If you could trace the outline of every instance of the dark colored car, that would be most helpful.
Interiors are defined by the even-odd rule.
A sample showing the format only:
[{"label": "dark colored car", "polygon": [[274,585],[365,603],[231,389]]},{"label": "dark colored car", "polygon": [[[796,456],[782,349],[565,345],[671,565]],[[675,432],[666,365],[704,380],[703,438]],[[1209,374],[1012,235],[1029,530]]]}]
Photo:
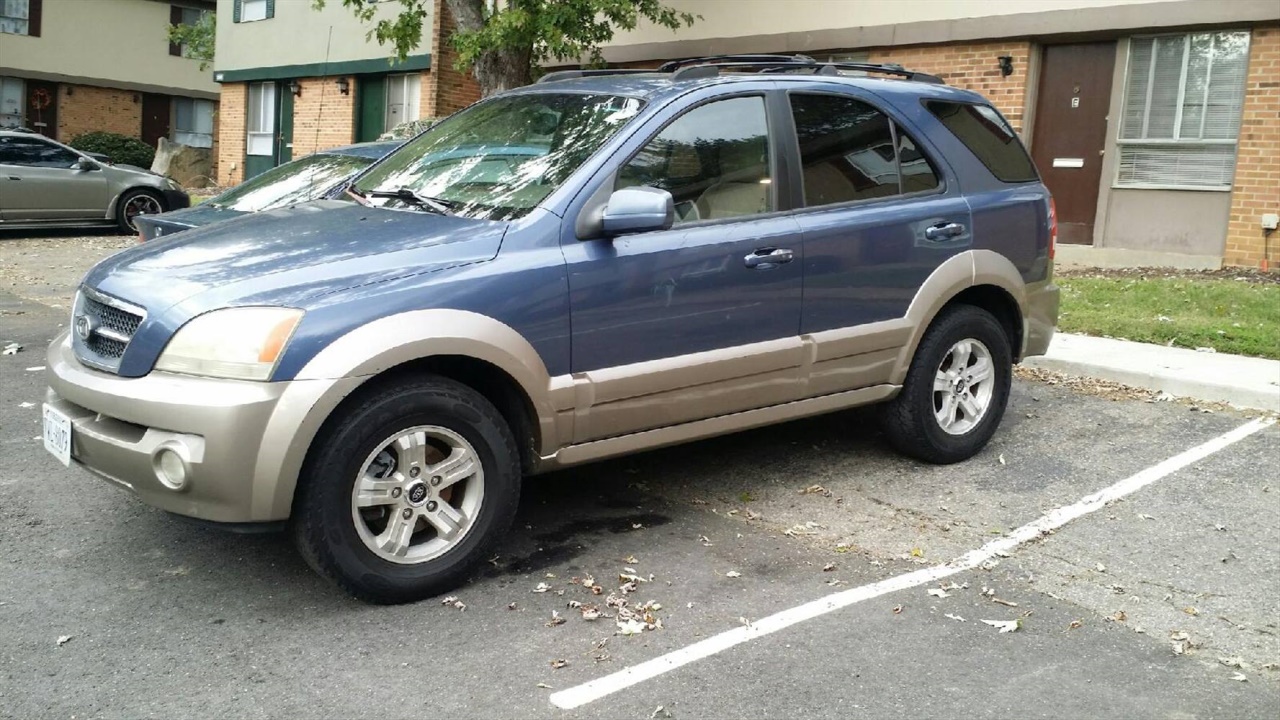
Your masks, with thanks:
[{"label": "dark colored car", "polygon": [[403,140],[363,143],[325,150],[274,168],[244,182],[194,207],[137,219],[140,241],[146,241],[245,214],[338,195],[351,177],[363,171],[401,145]]},{"label": "dark colored car", "polygon": [[169,512],[243,528],[288,527],[309,565],[358,597],[377,602],[408,602],[450,589],[465,579],[510,527],[525,475],[877,402],[889,444],[931,464],[964,461],[987,445],[1006,410],[1014,362],[1046,351],[1054,332],[1059,298],[1052,277],[1056,222],[1051,199],[1017,134],[984,97],[898,67],[754,57],[676,62],[656,71],[554,73],[535,85],[495,95],[437,124],[357,178],[345,197],[277,208],[126,250],[101,262],[83,279],[71,325],[49,348],[43,439],[48,449]]}]

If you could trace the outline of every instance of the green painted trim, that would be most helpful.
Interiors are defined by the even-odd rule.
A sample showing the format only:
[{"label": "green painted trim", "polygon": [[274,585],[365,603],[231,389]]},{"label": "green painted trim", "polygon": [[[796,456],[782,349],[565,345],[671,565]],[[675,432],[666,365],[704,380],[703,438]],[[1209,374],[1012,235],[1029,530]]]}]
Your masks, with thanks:
[{"label": "green painted trim", "polygon": [[341,76],[361,74],[394,73],[428,70],[431,68],[431,54],[409,56],[405,61],[393,64],[386,58],[325,63],[318,63],[232,70],[214,71],[214,81],[221,83],[231,83],[316,77]]}]

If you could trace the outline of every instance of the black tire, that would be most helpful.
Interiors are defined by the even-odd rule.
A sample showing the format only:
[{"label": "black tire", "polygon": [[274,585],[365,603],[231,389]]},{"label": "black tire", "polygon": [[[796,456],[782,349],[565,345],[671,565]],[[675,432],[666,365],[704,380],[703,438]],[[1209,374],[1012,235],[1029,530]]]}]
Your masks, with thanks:
[{"label": "black tire", "polygon": [[[518,506],[521,476],[516,440],[501,415],[482,395],[462,384],[440,376],[392,380],[357,398],[337,411],[343,414],[329,423],[314,443],[296,493],[291,524],[297,548],[312,568],[361,600],[383,604],[414,602],[451,590],[467,578],[470,570],[508,530]],[[386,438],[404,430],[421,425],[441,426],[462,436],[474,449],[483,471],[483,500],[467,533],[439,557],[414,564],[395,563],[377,555],[361,539],[352,515],[353,491],[364,462]]]},{"label": "black tire", "polygon": [[163,197],[156,192],[140,188],[134,188],[123,193],[118,201],[116,211],[116,220],[119,228],[123,234],[136,235],[139,231],[133,224],[130,216],[127,211],[132,201],[139,198],[147,198],[154,202],[158,212],[164,212],[166,208]]},{"label": "black tire", "polygon": [[[1009,339],[1005,330],[992,314],[975,306],[960,304],[943,310],[926,331],[916,351],[902,389],[894,399],[885,404],[882,415],[883,425],[889,443],[900,453],[932,464],[950,464],[968,459],[985,447],[998,427],[1007,405],[1012,379],[1012,357]],[[981,419],[963,434],[951,434],[945,430],[935,414],[934,377],[953,347],[965,339],[979,340],[990,353],[993,373],[992,394]]]}]

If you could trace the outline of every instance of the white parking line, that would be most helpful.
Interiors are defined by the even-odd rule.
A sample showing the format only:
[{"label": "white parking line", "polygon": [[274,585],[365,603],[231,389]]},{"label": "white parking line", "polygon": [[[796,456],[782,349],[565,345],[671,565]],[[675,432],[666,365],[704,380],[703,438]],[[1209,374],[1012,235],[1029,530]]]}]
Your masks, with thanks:
[{"label": "white parking line", "polygon": [[620,671],[550,695],[550,701],[561,709],[573,709],[722,651],[845,607],[889,593],[926,584],[976,567],[1001,553],[1005,553],[1159,480],[1270,426],[1276,421],[1271,418],[1255,420],[1126,478],[1073,504],[1056,509],[998,539],[945,564],[916,571],[871,584],[839,592],[769,616]]}]

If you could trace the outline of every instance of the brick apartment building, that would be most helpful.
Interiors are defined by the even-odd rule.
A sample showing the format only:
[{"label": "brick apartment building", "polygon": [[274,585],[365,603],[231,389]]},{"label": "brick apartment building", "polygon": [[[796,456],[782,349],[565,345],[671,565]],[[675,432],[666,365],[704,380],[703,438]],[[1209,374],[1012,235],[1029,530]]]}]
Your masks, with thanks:
[{"label": "brick apartment building", "polygon": [[[214,76],[221,85],[219,183],[232,184],[289,160],[327,148],[374,139],[401,122],[451,114],[477,100],[481,94],[471,75],[453,70],[454,52],[441,40],[443,29],[451,25],[446,8],[437,0],[425,25],[431,29],[418,53],[394,65],[388,59],[391,50],[366,39],[367,30],[339,0],[331,0],[321,12],[313,10],[311,0],[219,0],[218,9],[217,59]],[[379,13],[389,17],[402,6],[389,2]]]},{"label": "brick apartment building", "polygon": [[989,97],[1021,133],[1057,202],[1063,257],[1089,255],[1092,262],[1215,268],[1221,264],[1258,267],[1268,249],[1272,268],[1280,259],[1280,233],[1265,241],[1262,215],[1280,212],[1280,2],[1273,0],[1041,0],[1011,3],[970,0],[667,0],[668,5],[702,16],[694,26],[676,33],[654,26],[619,35],[604,54],[613,64],[647,66],[666,59],[728,53],[803,53],[819,59],[833,58],[891,63],[939,75],[950,85],[976,90]]},{"label": "brick apartment building", "polygon": [[185,57],[184,49],[170,44],[166,33],[170,23],[195,23],[201,14],[214,11],[213,0],[181,0],[174,2],[151,0],[0,0],[0,127],[25,127],[66,143],[88,131],[103,130],[140,138],[154,146],[161,136],[198,147],[212,148],[216,142],[217,86],[208,70],[201,71],[199,61]]}]

